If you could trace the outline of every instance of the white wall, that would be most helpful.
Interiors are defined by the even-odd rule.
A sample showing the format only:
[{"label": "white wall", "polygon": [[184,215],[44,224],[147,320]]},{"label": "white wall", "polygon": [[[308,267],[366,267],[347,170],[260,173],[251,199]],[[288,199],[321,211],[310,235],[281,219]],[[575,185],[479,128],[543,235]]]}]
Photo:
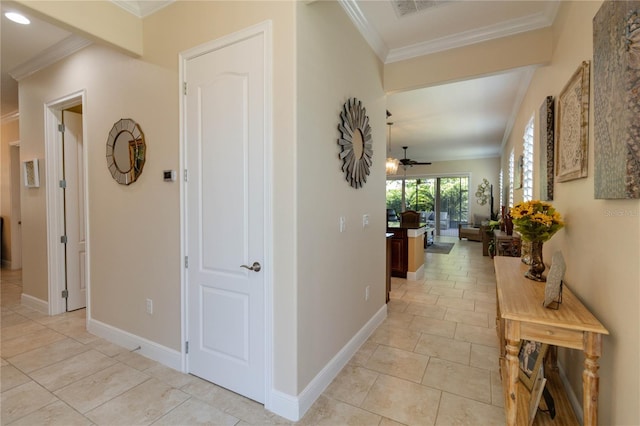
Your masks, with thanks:
[{"label": "white wall", "polygon": [[[600,363],[599,423],[607,425],[640,425],[640,368],[638,362],[638,350],[640,343],[639,289],[640,273],[640,200],[594,200],[594,114],[592,89],[590,103],[588,178],[556,184],[553,204],[566,220],[566,226],[544,246],[544,257],[547,264],[556,250],[561,250],[567,265],[565,282],[611,333],[603,339],[603,353]],[[538,110],[547,95],[557,96],[582,61],[593,59],[592,34],[592,21],[602,2],[587,2],[563,2],[554,26],[554,48],[552,62],[536,71],[514,125],[512,134],[503,152],[503,168],[507,174],[508,155],[513,146],[517,158],[522,152],[522,134],[531,114],[536,114],[536,127],[539,123]],[[578,350],[564,350],[560,355],[560,363],[567,372],[573,391],[582,402],[582,384],[583,356]],[[534,198],[539,197],[540,189],[534,173]],[[534,152],[534,171],[539,170],[538,153]],[[516,191],[516,203],[522,199],[522,191]],[[535,148],[539,146],[537,130],[535,136]],[[593,88],[593,73],[590,82]]]},{"label": "white wall", "polygon": [[[385,148],[386,144],[385,97],[382,88],[382,65],[352,24],[337,2],[316,2],[306,5],[301,3],[297,9],[297,160],[297,267],[299,380],[297,390],[302,391],[309,382],[354,335],[385,303]],[[343,104],[352,96],[362,101],[371,122],[374,147],[373,163],[367,183],[360,189],[353,189],[345,179],[338,156],[341,148],[337,145],[339,117]],[[339,233],[339,216],[346,218],[346,232]],[[371,216],[369,228],[362,228],[363,214]],[[370,286],[371,298],[365,302],[365,286]]]}]

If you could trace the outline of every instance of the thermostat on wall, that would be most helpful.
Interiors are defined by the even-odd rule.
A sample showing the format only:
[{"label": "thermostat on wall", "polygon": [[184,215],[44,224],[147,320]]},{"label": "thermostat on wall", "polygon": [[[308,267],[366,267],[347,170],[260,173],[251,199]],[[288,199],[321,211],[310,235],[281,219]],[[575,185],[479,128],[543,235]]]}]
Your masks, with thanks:
[{"label": "thermostat on wall", "polygon": [[176,171],[174,170],[164,170],[163,173],[164,181],[167,182],[174,182],[176,179]]}]

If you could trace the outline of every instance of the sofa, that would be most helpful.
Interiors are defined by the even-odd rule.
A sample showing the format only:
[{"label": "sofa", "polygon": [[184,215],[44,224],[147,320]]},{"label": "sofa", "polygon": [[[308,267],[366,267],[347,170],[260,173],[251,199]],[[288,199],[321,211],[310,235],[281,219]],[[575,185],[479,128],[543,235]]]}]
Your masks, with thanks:
[{"label": "sofa", "polygon": [[472,227],[466,224],[458,223],[459,240],[465,238],[470,241],[474,241],[481,242],[482,240],[481,227]]},{"label": "sofa", "polygon": [[488,223],[489,218],[477,215],[474,215],[471,223],[458,223],[459,240],[465,238],[470,241],[483,242],[482,234],[482,230],[481,225],[484,223]]}]

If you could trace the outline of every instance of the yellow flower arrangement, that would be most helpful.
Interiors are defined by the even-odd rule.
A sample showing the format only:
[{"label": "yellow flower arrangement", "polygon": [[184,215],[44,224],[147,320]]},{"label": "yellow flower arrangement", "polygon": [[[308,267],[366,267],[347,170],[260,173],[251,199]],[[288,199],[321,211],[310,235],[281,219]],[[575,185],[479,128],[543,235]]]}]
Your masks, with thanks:
[{"label": "yellow flower arrangement", "polygon": [[518,203],[510,210],[515,229],[519,232],[524,240],[531,241],[545,242],[551,238],[556,232],[564,226],[560,213],[556,211],[551,204],[537,200]]}]

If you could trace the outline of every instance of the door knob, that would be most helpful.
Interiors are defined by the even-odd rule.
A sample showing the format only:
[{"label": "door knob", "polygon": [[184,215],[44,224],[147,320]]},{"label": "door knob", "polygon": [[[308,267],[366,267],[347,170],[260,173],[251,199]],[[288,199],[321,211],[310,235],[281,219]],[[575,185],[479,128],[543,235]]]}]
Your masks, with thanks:
[{"label": "door knob", "polygon": [[244,265],[240,265],[240,267],[245,268],[252,271],[257,272],[258,272],[261,270],[261,266],[259,262],[255,262],[251,265],[253,266]]}]

